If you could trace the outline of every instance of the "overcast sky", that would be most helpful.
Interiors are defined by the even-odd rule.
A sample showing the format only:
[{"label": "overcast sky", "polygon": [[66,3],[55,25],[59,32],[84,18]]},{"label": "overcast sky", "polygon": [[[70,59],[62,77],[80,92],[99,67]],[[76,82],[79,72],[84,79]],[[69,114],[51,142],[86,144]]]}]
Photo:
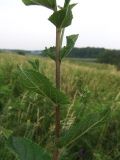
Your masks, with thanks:
[{"label": "overcast sky", "polygon": [[[55,27],[47,19],[52,13],[52,11],[40,6],[25,6],[22,2],[22,0],[0,0],[0,48],[19,49],[44,49],[45,45],[49,47],[55,45]],[[120,0],[71,0],[72,2],[76,2],[79,4],[73,9],[74,19],[71,26],[66,28],[65,35],[79,34],[79,38],[76,44],[76,47],[88,47],[86,46],[95,47],[102,47],[116,49],[120,49]],[[58,0],[61,4],[64,0]],[[64,42],[65,45],[65,39]]]}]

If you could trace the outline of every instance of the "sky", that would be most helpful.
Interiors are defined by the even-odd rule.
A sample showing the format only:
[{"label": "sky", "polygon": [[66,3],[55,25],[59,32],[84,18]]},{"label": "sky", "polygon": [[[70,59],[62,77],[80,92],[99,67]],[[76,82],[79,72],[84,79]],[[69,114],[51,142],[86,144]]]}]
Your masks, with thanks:
[{"label": "sky", "polygon": [[[55,28],[53,24],[48,21],[49,16],[52,14],[52,11],[43,7],[39,6],[25,6],[22,2],[22,0],[0,0],[0,48],[5,49],[20,49],[35,50],[39,50],[43,49],[47,46],[48,47],[55,45]],[[73,10],[74,20],[73,18],[72,25],[66,28],[65,35],[66,36],[73,34],[80,34],[75,47],[102,47],[110,49],[120,49],[120,0],[71,0],[71,2],[79,3]],[[65,1],[61,0],[57,0],[60,5]],[[66,37],[63,44],[65,45],[66,41]]]}]

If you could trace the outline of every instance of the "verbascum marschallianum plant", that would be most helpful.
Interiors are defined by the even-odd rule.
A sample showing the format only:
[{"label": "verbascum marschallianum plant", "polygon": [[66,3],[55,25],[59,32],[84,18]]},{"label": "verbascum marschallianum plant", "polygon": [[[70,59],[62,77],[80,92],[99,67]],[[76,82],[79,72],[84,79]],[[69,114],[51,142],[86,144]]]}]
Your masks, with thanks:
[{"label": "verbascum marschallianum plant", "polygon": [[19,69],[21,77],[23,80],[26,87],[31,91],[33,91],[47,98],[52,102],[55,112],[55,140],[54,153],[49,153],[45,151],[46,150],[42,148],[36,144],[24,138],[13,137],[11,136],[8,141],[8,145],[18,156],[20,160],[58,160],[62,158],[60,152],[60,135],[61,131],[60,116],[60,107],[69,103],[68,97],[61,91],[61,70],[60,72],[62,59],[70,53],[73,48],[78,37],[78,34],[72,35],[66,37],[67,41],[67,42],[66,46],[62,47],[62,45],[64,34],[65,28],[71,25],[73,17],[72,11],[73,7],[77,4],[70,4],[70,0],[65,0],[64,5],[61,7],[57,5],[57,1],[55,0],[22,0],[25,5],[38,5],[43,6],[53,11],[52,15],[49,17],[49,21],[56,27],[56,46],[49,48],[50,49],[46,48],[45,52],[55,63],[56,72],[55,73],[56,82],[56,87],[51,83],[49,79],[38,71],[38,70],[34,68],[37,67],[38,63],[37,61],[33,65],[33,69],[23,69],[20,67]]}]

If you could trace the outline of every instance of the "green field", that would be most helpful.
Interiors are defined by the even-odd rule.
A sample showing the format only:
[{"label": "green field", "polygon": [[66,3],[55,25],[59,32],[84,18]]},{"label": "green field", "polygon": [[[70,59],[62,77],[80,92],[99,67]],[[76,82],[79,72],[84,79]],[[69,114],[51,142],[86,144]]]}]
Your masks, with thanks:
[{"label": "green field", "polygon": [[[68,148],[61,151],[64,153],[64,160],[120,160],[120,74],[113,65],[100,64],[87,60],[66,59],[62,65],[62,75],[61,79],[62,83],[62,90],[69,96],[70,104],[61,108],[61,122],[63,130],[61,134],[61,146],[65,146]],[[1,53],[0,56],[0,127],[13,131],[13,135],[28,138],[49,150],[53,151],[54,141],[53,143],[54,135],[54,112],[53,107],[48,100],[33,92],[26,90],[21,81],[17,66],[20,65],[24,68],[29,68],[32,66],[28,63],[28,59],[33,61],[38,57],[40,64],[39,70],[47,76],[54,84],[54,73],[55,71],[54,64],[50,59],[34,56],[22,56],[15,54],[7,54]],[[4,138],[1,134],[0,139],[0,160],[16,160],[12,153],[7,149]],[[67,132],[70,127],[69,135]]]}]

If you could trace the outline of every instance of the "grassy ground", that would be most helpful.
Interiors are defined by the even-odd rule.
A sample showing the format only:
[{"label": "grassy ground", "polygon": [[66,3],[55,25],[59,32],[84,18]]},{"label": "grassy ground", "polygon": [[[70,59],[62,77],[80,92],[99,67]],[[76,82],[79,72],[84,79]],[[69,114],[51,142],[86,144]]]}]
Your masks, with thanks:
[{"label": "grassy ground", "polygon": [[[101,64],[89,61],[80,61],[66,59],[62,65],[62,89],[70,98],[71,104],[65,107],[61,107],[61,120],[63,131],[61,134],[61,146],[65,146],[68,148],[63,150],[64,156],[63,160],[119,160],[120,158],[120,86],[120,72],[116,71],[115,66]],[[31,56],[23,56],[12,54],[6,54],[2,53],[4,54],[0,54],[0,126],[12,130],[14,135],[26,137],[31,139],[41,145],[52,151],[54,142],[53,143],[54,135],[54,111],[49,101],[34,93],[28,92],[22,85],[17,67],[18,65],[22,65],[24,67],[31,67],[27,61],[30,60],[34,61],[37,57]],[[40,72],[44,73],[54,84],[54,63],[48,59],[38,57],[40,62]],[[5,146],[4,140],[2,136],[0,138],[0,160],[15,160],[15,157],[9,152]]]}]

